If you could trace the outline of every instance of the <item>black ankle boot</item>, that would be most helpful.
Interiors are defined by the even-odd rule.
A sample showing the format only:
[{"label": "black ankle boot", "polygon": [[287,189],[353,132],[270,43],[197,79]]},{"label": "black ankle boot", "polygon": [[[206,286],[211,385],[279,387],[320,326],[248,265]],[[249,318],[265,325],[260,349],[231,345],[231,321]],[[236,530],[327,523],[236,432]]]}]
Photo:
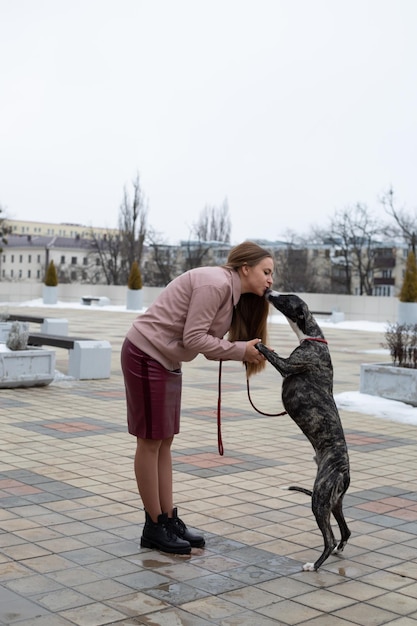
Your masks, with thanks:
[{"label": "black ankle boot", "polygon": [[145,512],[146,519],[140,543],[141,547],[157,549],[164,552],[178,554],[189,554],[191,551],[191,546],[189,542],[177,534],[169,522],[168,517],[166,513],[159,515],[157,523],[154,522],[147,512]]},{"label": "black ankle boot", "polygon": [[177,508],[174,508],[172,512],[172,517],[168,518],[168,522],[171,528],[178,538],[185,540],[189,543],[191,547],[202,548],[205,544],[205,540],[203,536],[189,530],[185,524],[178,516],[177,512]]}]

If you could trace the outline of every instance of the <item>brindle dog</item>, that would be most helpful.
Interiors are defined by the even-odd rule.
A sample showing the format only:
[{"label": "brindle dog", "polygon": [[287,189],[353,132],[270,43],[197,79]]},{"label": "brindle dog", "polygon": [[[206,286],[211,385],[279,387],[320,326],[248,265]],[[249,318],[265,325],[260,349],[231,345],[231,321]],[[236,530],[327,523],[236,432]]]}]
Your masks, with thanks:
[{"label": "brindle dog", "polygon": [[[327,343],[321,330],[304,301],[295,295],[282,295],[270,290],[266,295],[267,299],[285,316],[300,341],[300,345],[287,358],[283,358],[260,342],[256,347],[279,372],[284,378],[282,386],[282,400],[286,411],[310,441],[315,451],[315,458],[317,465],[317,474],[312,491],[299,487],[288,487],[294,490],[301,491],[312,497],[312,509],[324,540],[324,551],[314,563],[306,563],[302,569],[306,571],[313,571],[318,569],[332,552],[337,553],[342,551],[351,534],[346,523],[343,512],[343,498],[349,486],[350,481],[348,452],[343,429],[333,395],[333,368]],[[341,541],[337,544],[331,526],[331,513],[333,513],[341,532]]]}]

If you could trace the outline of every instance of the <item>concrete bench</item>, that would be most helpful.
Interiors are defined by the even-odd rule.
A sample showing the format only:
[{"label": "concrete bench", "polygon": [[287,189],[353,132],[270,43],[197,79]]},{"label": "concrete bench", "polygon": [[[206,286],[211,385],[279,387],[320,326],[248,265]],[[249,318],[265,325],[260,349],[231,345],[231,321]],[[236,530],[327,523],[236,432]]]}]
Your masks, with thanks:
[{"label": "concrete bench", "polygon": [[15,321],[32,323],[41,325],[40,330],[42,333],[46,333],[58,335],[68,335],[68,320],[63,318],[47,318],[35,316],[19,314],[8,314],[5,321]]},{"label": "concrete bench", "polygon": [[311,311],[311,312],[313,316],[317,316],[317,315],[330,317],[332,322],[336,323],[345,321],[344,320],[344,313],[339,311],[334,310],[332,311]]},{"label": "concrete bench", "polygon": [[110,299],[107,297],[85,296],[81,296],[81,303],[85,305],[90,306],[93,304],[97,304],[99,306],[105,306],[110,304]]},{"label": "concrete bench", "polygon": [[43,333],[30,333],[28,339],[28,345],[37,346],[47,345],[67,349],[69,353],[68,375],[78,380],[89,379],[96,379],[109,378],[111,371],[111,346],[109,342],[105,340],[95,340],[77,337],[65,337],[61,335],[55,335]]}]

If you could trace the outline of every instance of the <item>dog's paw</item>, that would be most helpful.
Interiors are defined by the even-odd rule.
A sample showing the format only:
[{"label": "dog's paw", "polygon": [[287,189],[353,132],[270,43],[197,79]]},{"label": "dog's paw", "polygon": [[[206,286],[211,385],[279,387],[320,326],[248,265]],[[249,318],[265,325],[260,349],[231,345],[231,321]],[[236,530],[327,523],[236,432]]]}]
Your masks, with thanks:
[{"label": "dog's paw", "polygon": [[310,562],[303,564],[303,571],[315,571],[314,564],[315,563],[308,563]]}]

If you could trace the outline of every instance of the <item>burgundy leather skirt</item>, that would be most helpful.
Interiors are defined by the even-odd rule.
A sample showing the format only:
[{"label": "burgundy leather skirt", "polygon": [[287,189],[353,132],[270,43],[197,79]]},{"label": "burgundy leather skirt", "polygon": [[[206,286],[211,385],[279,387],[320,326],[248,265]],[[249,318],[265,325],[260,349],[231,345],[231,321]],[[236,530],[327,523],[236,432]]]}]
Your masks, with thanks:
[{"label": "burgundy leather skirt", "polygon": [[157,440],[169,438],[179,432],[182,379],[182,371],[169,371],[156,361],[143,352],[126,338],[121,349],[121,365],[124,377],[126,393],[128,430],[130,434],[140,438]]}]

